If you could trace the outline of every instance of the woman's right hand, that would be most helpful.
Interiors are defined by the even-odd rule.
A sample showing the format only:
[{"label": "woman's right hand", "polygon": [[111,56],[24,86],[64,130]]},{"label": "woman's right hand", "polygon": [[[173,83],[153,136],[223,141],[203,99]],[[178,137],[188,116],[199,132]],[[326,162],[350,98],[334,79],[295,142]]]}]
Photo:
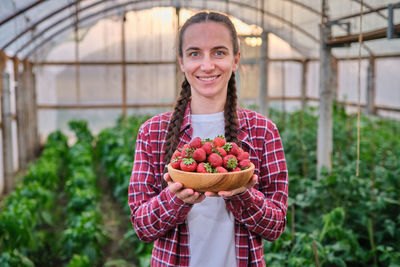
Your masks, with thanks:
[{"label": "woman's right hand", "polygon": [[184,189],[182,184],[178,182],[173,182],[169,174],[167,172],[164,176],[165,181],[167,181],[169,189],[172,193],[173,193],[180,199],[186,203],[190,204],[194,204],[199,203],[204,200],[206,196],[203,194],[188,188]]}]

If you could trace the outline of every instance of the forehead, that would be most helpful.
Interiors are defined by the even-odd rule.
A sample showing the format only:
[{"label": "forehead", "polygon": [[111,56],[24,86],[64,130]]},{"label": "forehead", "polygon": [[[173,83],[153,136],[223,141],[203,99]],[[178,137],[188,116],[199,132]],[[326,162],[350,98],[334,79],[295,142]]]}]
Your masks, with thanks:
[{"label": "forehead", "polygon": [[212,22],[203,22],[199,23],[193,24],[187,27],[183,35],[182,44],[183,51],[184,50],[189,47],[197,47],[203,49],[205,49],[220,46],[225,46],[232,50],[233,46],[231,33],[228,27],[222,23]]}]

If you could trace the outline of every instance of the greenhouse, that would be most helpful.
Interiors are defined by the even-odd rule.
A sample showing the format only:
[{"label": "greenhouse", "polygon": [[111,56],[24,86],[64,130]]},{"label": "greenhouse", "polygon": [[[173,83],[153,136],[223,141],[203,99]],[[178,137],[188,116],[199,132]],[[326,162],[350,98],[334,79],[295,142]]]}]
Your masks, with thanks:
[{"label": "greenhouse", "polygon": [[49,0],[1,0],[0,5],[0,127],[0,266],[150,266],[154,243],[142,241],[132,226],[128,192],[142,125],[152,117],[175,109],[186,80],[180,53],[179,31],[187,20],[200,11],[216,12],[228,15],[237,32],[240,61],[232,76],[236,85],[237,106],[268,118],[279,130],[287,166],[288,188],[284,230],[275,241],[262,239],[263,260],[267,266],[400,266],[400,260],[400,81],[400,1],[391,0]]}]

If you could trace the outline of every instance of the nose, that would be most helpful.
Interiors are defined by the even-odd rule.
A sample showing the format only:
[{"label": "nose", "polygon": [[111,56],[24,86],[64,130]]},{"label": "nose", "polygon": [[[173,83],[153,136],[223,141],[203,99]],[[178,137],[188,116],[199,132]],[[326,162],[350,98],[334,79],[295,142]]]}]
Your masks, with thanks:
[{"label": "nose", "polygon": [[206,72],[214,70],[215,66],[213,61],[209,56],[205,56],[202,61],[201,64],[201,69],[202,71],[206,71]]}]

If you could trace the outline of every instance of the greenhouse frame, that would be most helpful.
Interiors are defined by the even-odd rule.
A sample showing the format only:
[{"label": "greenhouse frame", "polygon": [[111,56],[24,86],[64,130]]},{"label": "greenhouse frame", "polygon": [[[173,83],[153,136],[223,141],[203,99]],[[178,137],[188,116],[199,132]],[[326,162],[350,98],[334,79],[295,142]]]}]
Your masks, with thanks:
[{"label": "greenhouse frame", "polygon": [[[236,78],[239,105],[256,111],[266,116],[274,116],[274,109],[286,114],[312,108],[316,114],[317,126],[315,135],[316,181],[324,178],[324,171],[331,173],[335,166],[334,110],[340,107],[347,113],[356,116],[356,138],[350,138],[355,148],[352,152],[356,160],[353,174],[358,177],[363,160],[360,156],[360,146],[369,146],[362,139],[362,116],[397,122],[400,116],[400,1],[390,0],[133,0],[1,0],[0,5],[0,86],[1,104],[0,198],[6,198],[21,182],[18,176],[24,176],[44,150],[46,141],[51,133],[57,130],[64,131],[71,145],[77,139],[69,121],[74,120],[86,120],[93,135],[101,133],[103,129],[114,126],[120,117],[153,115],[171,110],[178,95],[183,78],[177,58],[177,33],[188,17],[200,10],[210,10],[228,14],[234,23],[239,35],[241,56]],[[380,263],[378,258],[366,260],[365,266]],[[371,243],[375,253],[380,250]]]}]

